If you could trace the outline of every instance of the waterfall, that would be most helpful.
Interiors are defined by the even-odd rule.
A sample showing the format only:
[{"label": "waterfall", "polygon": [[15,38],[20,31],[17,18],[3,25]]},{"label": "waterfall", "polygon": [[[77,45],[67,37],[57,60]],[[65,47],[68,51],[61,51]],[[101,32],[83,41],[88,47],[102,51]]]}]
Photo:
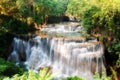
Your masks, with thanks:
[{"label": "waterfall", "polygon": [[[28,39],[27,40],[16,37],[13,40],[13,44],[14,46],[13,51],[9,57],[8,60],[12,60],[17,61],[15,62],[19,64],[22,63],[26,66],[27,69],[32,69],[36,71],[40,70],[40,68],[46,67],[50,67],[53,74],[56,73],[59,75],[55,77],[57,78],[61,78],[71,76],[77,76],[85,78],[87,80],[93,80],[93,76],[96,72],[102,74],[102,72],[105,72],[104,57],[103,44],[95,39],[75,39],[61,38],[51,37],[53,38],[46,37],[42,37],[35,35],[37,36],[31,37]],[[71,27],[70,30],[72,30]]]}]

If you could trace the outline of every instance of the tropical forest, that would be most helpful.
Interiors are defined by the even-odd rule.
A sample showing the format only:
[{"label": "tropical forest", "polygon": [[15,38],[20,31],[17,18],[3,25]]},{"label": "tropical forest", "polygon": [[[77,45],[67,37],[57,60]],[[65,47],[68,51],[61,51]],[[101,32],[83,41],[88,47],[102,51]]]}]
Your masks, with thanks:
[{"label": "tropical forest", "polygon": [[120,80],[120,0],[0,0],[0,80]]}]

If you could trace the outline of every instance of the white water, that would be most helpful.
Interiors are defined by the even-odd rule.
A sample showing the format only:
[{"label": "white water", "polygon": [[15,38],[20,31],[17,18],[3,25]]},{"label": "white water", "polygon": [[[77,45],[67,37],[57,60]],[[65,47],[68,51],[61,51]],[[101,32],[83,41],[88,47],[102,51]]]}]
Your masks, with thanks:
[{"label": "white water", "polygon": [[[103,45],[95,40],[97,39],[91,40],[87,40],[89,41],[83,40],[76,40],[60,38],[42,38],[38,36],[35,36],[37,37],[31,38],[27,41],[24,40],[19,38],[15,37],[13,41],[14,43],[14,47],[13,51],[9,57],[8,60],[13,60],[13,57],[15,57],[15,61],[18,63],[19,63],[23,62],[26,66],[27,69],[32,69],[36,71],[37,71],[41,68],[46,67],[44,66],[51,67],[52,74],[58,74],[57,78],[61,78],[69,76],[77,76],[85,78],[87,80],[93,80],[93,74],[96,72],[100,73],[105,72],[105,68],[103,59],[104,55],[103,49]],[[22,62],[21,57],[24,58],[25,58]],[[56,29],[55,31],[57,31]],[[63,27],[62,28],[63,30]]]}]

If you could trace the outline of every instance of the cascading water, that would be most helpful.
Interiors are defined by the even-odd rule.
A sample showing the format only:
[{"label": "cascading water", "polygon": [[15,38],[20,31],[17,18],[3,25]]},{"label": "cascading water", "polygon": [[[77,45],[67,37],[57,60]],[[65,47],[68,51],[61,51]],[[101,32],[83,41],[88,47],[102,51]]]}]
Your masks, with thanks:
[{"label": "cascading water", "polygon": [[[95,39],[89,39],[91,40],[83,39],[78,39],[62,38],[58,38],[52,37],[52,38],[36,36],[34,37],[32,37],[27,40],[22,39],[18,37],[15,37],[13,41],[14,46],[13,51],[9,57],[8,60],[13,60],[20,64],[21,63],[25,65],[27,69],[32,69],[36,71],[37,71],[41,68],[45,67],[46,66],[51,68],[51,71],[53,74],[56,73],[58,74],[57,78],[62,78],[70,76],[77,76],[85,78],[87,80],[93,80],[93,77],[94,73],[98,72],[98,73],[102,74],[102,72],[105,72],[104,59],[103,45]],[[71,29],[73,28],[71,26],[70,30],[66,31],[64,30],[64,32],[75,32],[75,28]],[[55,30],[51,29],[52,31],[48,28],[44,28],[43,31],[47,29],[51,32],[57,31],[58,30]],[[58,28],[54,28],[59,30],[58,31],[58,32],[62,31],[63,32],[60,27]],[[63,27],[61,28],[64,29]],[[77,27],[76,29],[78,29]],[[77,30],[76,31],[77,33]]]}]

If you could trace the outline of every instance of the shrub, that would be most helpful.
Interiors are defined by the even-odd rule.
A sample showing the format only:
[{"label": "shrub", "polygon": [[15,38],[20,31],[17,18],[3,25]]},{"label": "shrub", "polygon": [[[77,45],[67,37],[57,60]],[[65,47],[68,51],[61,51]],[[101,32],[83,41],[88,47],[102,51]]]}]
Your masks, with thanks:
[{"label": "shrub", "polygon": [[23,72],[23,69],[13,63],[5,61],[4,59],[0,58],[0,78],[1,80],[2,76],[11,76],[17,73],[18,74],[23,74],[24,70]]},{"label": "shrub", "polygon": [[4,80],[49,80],[53,79],[53,75],[51,75],[51,74],[48,70],[47,68],[43,68],[45,69],[41,70],[37,73],[36,73],[31,70],[30,70],[27,72],[26,72],[22,75],[21,76],[17,74],[15,75],[11,78],[8,77],[3,79]]},{"label": "shrub", "polygon": [[85,80],[85,79],[77,77],[78,76],[73,76],[75,77],[67,77],[66,80]]},{"label": "shrub", "polygon": [[102,78],[97,72],[94,76],[94,80],[112,80],[111,77],[106,77],[105,73],[104,75],[103,73]]}]

